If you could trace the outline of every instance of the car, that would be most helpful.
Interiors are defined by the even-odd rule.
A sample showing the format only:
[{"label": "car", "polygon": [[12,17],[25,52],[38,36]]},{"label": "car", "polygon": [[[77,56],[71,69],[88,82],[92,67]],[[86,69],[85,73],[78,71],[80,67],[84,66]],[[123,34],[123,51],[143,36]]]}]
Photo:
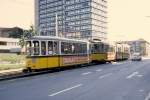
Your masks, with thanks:
[{"label": "car", "polygon": [[131,56],[131,60],[134,61],[141,61],[142,59],[141,54],[139,53],[133,53]]}]

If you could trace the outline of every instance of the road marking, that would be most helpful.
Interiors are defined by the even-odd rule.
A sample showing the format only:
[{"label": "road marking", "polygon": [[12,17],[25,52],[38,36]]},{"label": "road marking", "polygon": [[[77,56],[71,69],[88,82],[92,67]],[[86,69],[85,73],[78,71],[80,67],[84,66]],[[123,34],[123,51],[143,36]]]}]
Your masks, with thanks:
[{"label": "road marking", "polygon": [[85,72],[87,73],[82,73],[82,75],[87,75],[93,73],[91,72]]},{"label": "road marking", "polygon": [[143,100],[150,100],[150,92],[147,97],[146,95],[146,98]]},{"label": "road marking", "polygon": [[111,73],[107,73],[109,74],[106,74],[102,76],[101,76],[98,78],[102,79],[111,75],[113,74]]},{"label": "road marking", "polygon": [[140,92],[144,92],[144,90],[142,89],[140,90],[138,91]]},{"label": "road marking", "polygon": [[133,72],[133,73],[125,78],[129,79],[132,78],[132,77],[137,75],[139,72]]},{"label": "road marking", "polygon": [[129,63],[127,62],[112,62],[112,65],[119,65]]},{"label": "road marking", "polygon": [[98,69],[95,71],[99,72],[103,70],[102,69]]},{"label": "road marking", "polygon": [[79,87],[83,85],[82,84],[78,84],[78,85],[68,88],[58,92],[54,93],[53,93],[47,96],[54,96],[64,92],[67,92],[68,91]]},{"label": "road marking", "polygon": [[124,63],[118,62],[112,62],[112,65],[120,65]]},{"label": "road marking", "polygon": [[143,75],[135,75],[138,77],[143,77]]}]

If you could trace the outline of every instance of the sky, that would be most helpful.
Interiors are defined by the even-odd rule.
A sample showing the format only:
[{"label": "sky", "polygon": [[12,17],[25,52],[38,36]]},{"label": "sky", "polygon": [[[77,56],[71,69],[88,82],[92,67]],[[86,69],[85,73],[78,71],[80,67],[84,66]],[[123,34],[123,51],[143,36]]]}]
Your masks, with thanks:
[{"label": "sky", "polygon": [[[144,38],[145,40],[150,41],[149,37],[150,35],[150,8],[149,3],[150,5],[150,0],[108,0],[108,37],[110,41],[112,41],[119,40],[117,41],[124,40],[132,40],[140,38]],[[34,0],[0,0],[0,27],[11,27],[18,26],[23,28],[28,29],[30,25],[34,24]]]}]

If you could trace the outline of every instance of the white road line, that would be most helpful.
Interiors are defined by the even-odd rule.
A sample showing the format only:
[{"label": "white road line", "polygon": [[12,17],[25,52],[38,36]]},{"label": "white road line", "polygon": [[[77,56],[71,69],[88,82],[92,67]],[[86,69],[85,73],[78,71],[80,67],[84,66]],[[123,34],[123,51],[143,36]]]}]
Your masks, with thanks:
[{"label": "white road line", "polygon": [[99,72],[103,70],[102,69],[98,69],[95,71]]},{"label": "white road line", "polygon": [[144,92],[144,90],[142,89],[140,90],[138,91],[140,92]]},{"label": "white road line", "polygon": [[82,75],[87,75],[93,73],[91,72],[85,72],[87,73],[82,73]]},{"label": "white road line", "polygon": [[117,62],[113,62],[112,65],[119,65],[124,63]]},{"label": "white road line", "polygon": [[78,87],[82,86],[82,84],[78,84],[78,85],[68,88],[58,92],[54,93],[53,93],[47,96],[51,96],[51,97],[59,94],[73,89]]},{"label": "white road line", "polygon": [[146,98],[143,100],[150,100],[150,92],[147,97],[146,95]]},{"label": "white road line", "polygon": [[133,73],[125,78],[129,79],[132,78],[132,77],[137,75],[139,72],[133,72]]},{"label": "white road line", "polygon": [[143,77],[143,75],[135,75],[138,77]]},{"label": "white road line", "polygon": [[106,74],[102,76],[101,76],[98,78],[102,79],[111,75],[113,74],[111,73],[107,73],[109,74]]}]

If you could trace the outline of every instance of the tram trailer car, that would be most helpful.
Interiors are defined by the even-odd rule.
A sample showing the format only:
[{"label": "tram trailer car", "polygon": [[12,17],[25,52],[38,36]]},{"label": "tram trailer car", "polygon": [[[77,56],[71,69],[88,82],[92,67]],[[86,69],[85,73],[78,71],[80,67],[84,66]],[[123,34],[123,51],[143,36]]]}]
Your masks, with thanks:
[{"label": "tram trailer car", "polygon": [[126,60],[130,58],[130,46],[127,44],[123,44],[123,51],[122,49],[123,53],[123,60]]},{"label": "tram trailer car", "polygon": [[130,53],[130,48],[128,44],[120,43],[116,45],[117,47],[116,46],[117,50],[116,53],[117,51],[116,55],[116,59],[117,61],[120,60],[125,60],[129,59]]},{"label": "tram trailer car", "polygon": [[26,49],[27,55],[26,66],[28,71],[34,71],[44,69],[48,69],[60,67],[59,68],[66,66],[70,66],[74,65],[85,64],[91,62],[91,60],[89,48],[89,43],[85,41],[70,39],[56,37],[40,36],[36,36],[26,41],[27,46],[26,44],[27,51]]},{"label": "tram trailer car", "polygon": [[116,44],[109,44],[107,55],[107,60],[108,62],[115,61],[120,61],[129,59],[130,55],[130,48],[128,44],[120,43],[119,44],[115,43]]},{"label": "tram trailer car", "polygon": [[107,61],[107,54],[108,44],[101,42],[91,42],[91,47],[92,45],[91,50],[91,56],[92,60],[91,58],[92,62],[99,63],[103,63]]},{"label": "tram trailer car", "polygon": [[107,62],[111,62],[116,61],[116,49],[115,45],[111,44],[109,44],[107,54]]}]

